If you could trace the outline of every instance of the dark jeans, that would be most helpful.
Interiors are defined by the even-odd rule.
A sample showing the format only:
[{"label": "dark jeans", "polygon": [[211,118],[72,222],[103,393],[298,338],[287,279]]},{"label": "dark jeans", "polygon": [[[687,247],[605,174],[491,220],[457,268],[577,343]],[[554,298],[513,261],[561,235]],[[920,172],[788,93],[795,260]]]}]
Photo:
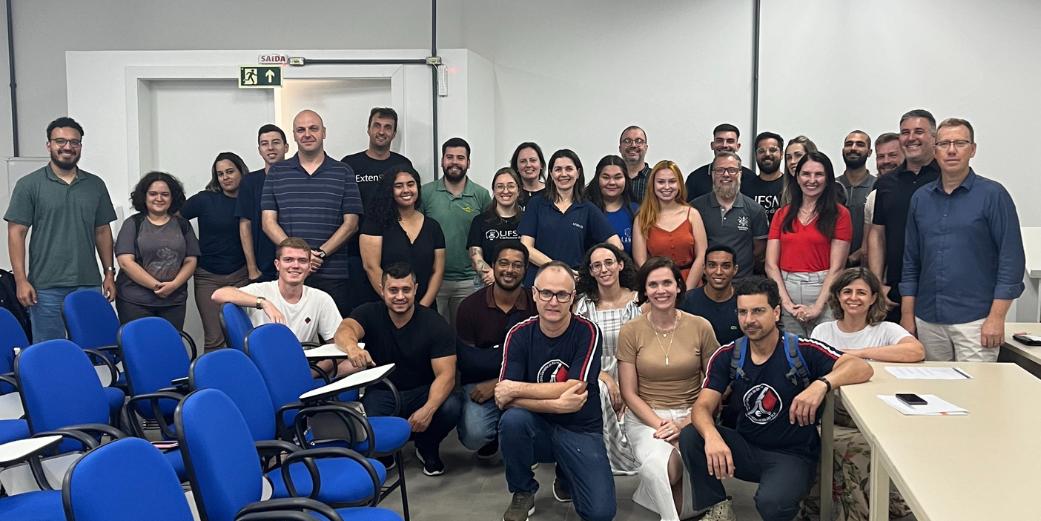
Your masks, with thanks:
[{"label": "dark jeans", "polygon": [[515,407],[505,410],[500,421],[500,446],[505,467],[508,488],[511,493],[522,492],[535,493],[539,487],[531,467],[537,462],[556,462],[557,475],[566,489],[572,492],[575,509],[581,518],[588,521],[610,520],[614,518],[616,510],[615,485],[601,432],[590,433],[572,431],[547,421],[541,414]]},{"label": "dark jeans", "polygon": [[[727,427],[717,426],[720,434],[731,450],[736,478],[760,484],[754,499],[758,512],[764,521],[791,521],[798,512],[800,501],[807,493],[815,475],[817,461],[810,458],[759,448],[750,444],[736,431]],[[681,455],[691,478],[692,499],[695,510],[705,509],[726,499],[726,494],[722,480],[709,475],[703,438],[693,426],[688,426],[681,431],[680,444]]]},{"label": "dark jeans", "polygon": [[178,331],[182,331],[184,325],[186,308],[186,304],[170,306],[145,306],[136,304],[117,298],[116,301],[116,308],[118,317],[121,324],[125,324],[138,318],[151,317],[158,317],[163,318],[170,322]]},{"label": "dark jeans", "polygon": [[[420,453],[425,455],[435,453],[438,449],[440,444],[457,425],[461,411],[461,399],[458,393],[452,392],[434,414],[428,428],[423,432],[413,432],[411,437]],[[385,388],[367,388],[362,400],[367,416],[389,416],[393,414],[394,402],[392,393]],[[430,386],[422,386],[412,389],[399,391],[400,401],[400,409],[397,416],[407,419],[427,402]]]},{"label": "dark jeans", "polygon": [[347,317],[353,308],[349,304],[348,293],[350,292],[349,279],[336,279],[323,277],[309,276],[305,281],[306,285],[323,291],[327,293],[333,298],[341,317]]}]

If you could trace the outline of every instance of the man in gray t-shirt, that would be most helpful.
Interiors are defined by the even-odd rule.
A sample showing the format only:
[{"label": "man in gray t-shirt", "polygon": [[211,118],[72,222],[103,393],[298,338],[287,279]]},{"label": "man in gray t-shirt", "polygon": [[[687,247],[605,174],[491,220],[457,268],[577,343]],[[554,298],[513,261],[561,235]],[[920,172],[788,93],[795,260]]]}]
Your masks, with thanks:
[{"label": "man in gray t-shirt", "polygon": [[762,265],[769,228],[766,210],[752,198],[740,192],[741,176],[741,159],[733,152],[722,151],[716,156],[711,164],[712,191],[693,200],[692,205],[702,216],[710,248],[717,245],[723,245],[733,250],[738,269],[737,278],[752,275],[754,267]]},{"label": "man in gray t-shirt", "polygon": [[[83,129],[75,120],[62,116],[50,123],[47,130],[50,159],[47,165],[18,180],[4,218],[8,223],[9,254],[19,302],[28,308],[32,325],[32,342],[66,337],[60,307],[66,295],[82,287],[102,291],[111,302],[115,297],[113,242],[110,224],[116,217],[105,183],[98,177],[78,168],[82,147]],[[28,270],[26,264],[26,243],[30,227],[33,231],[28,250]],[[95,250],[104,271],[104,278],[99,275]]]},{"label": "man in gray t-shirt", "polygon": [[861,249],[865,235],[864,230],[864,214],[867,197],[874,189],[876,177],[870,174],[865,165],[872,152],[870,135],[859,130],[854,130],[845,137],[842,152],[843,160],[846,166],[844,173],[835,180],[845,189],[847,196],[845,204],[850,211],[853,224],[853,236],[850,246],[848,261],[849,265],[857,265],[861,264],[862,253]]}]

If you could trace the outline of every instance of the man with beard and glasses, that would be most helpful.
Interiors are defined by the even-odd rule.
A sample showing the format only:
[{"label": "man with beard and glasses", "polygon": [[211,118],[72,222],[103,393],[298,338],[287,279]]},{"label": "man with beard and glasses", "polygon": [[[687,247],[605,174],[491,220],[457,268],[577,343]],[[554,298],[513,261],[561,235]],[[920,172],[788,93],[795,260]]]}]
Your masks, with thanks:
[{"label": "man with beard and glasses", "polygon": [[[35,342],[66,337],[61,312],[63,298],[73,291],[84,288],[102,292],[110,302],[116,297],[113,257],[113,238],[110,223],[116,216],[106,185],[101,178],[78,168],[82,148],[83,128],[69,117],[61,117],[48,124],[46,145],[50,156],[48,164],[18,180],[4,218],[8,223],[9,254],[19,303],[28,308],[32,327],[31,340]],[[33,231],[29,247],[28,272],[26,268],[26,241],[30,227]],[[102,265],[105,277],[99,275],[94,257],[96,251]]]},{"label": "man with beard and glasses", "polygon": [[496,246],[492,265],[494,282],[466,298],[459,306],[459,315],[466,318],[455,325],[459,340],[457,349],[460,380],[464,396],[458,432],[461,443],[468,449],[476,451],[477,459],[490,460],[498,452],[498,425],[501,413],[494,401],[494,392],[502,362],[502,348],[508,329],[537,312],[531,293],[522,288],[528,257],[528,249],[517,240],[501,242]]},{"label": "man with beard and glasses", "polygon": [[[904,156],[899,144],[899,135],[892,132],[880,134],[875,140],[875,158],[876,170],[879,177],[894,172],[904,160]],[[868,237],[872,224],[877,190],[872,190],[867,196],[864,207],[864,217],[863,222],[864,238],[861,244],[861,266],[866,265],[870,255],[870,243]]]},{"label": "man with beard and glasses", "polygon": [[717,155],[712,164],[712,192],[699,197],[692,202],[692,206],[701,214],[708,240],[708,248],[722,244],[734,252],[735,262],[738,269],[737,277],[744,277],[753,273],[754,267],[762,267],[769,227],[766,211],[749,196],[741,193],[741,159],[736,153],[724,151]]},{"label": "man with beard and glasses", "polygon": [[441,165],[444,177],[423,185],[421,196],[423,214],[435,220],[441,226],[445,239],[445,268],[444,277],[437,295],[437,309],[454,329],[457,322],[457,308],[462,301],[484,283],[473,269],[466,245],[472,219],[486,209],[492,200],[489,192],[468,177],[467,172],[470,165],[470,145],[462,138],[454,137],[443,143]]},{"label": "man with beard and glasses", "polygon": [[845,188],[847,196],[845,204],[850,211],[853,224],[853,237],[847,262],[848,266],[860,266],[862,258],[862,248],[864,233],[864,209],[867,197],[874,189],[876,177],[870,174],[865,165],[872,152],[870,136],[866,132],[859,130],[853,130],[846,137],[843,143],[842,155],[846,168],[842,175],[835,180]]},{"label": "man with beard and glasses", "polygon": [[741,192],[756,201],[766,212],[768,224],[781,205],[781,196],[785,182],[782,171],[784,142],[781,136],[772,132],[762,132],[755,138],[755,160],[759,171],[758,175],[751,175],[741,180]]},{"label": "man with beard and glasses", "polygon": [[[353,310],[350,317],[343,320],[335,336],[335,345],[349,356],[340,365],[341,373],[392,363],[397,364],[388,379],[398,389],[397,395],[386,386],[373,386],[366,389],[362,400],[367,416],[386,416],[395,415],[408,420],[419,460],[427,477],[445,474],[445,466],[440,457],[439,445],[458,422],[461,407],[458,393],[453,392],[456,375],[456,334],[435,310],[416,304],[416,277],[408,263],[394,263],[384,268],[381,281],[382,301],[363,304]],[[358,344],[364,340],[364,348]]]},{"label": "man with beard and glasses", "polygon": [[263,187],[268,173],[273,165],[284,160],[289,148],[284,131],[274,124],[264,124],[258,131],[258,151],[264,162],[263,168],[250,173],[242,180],[236,202],[235,217],[239,218],[239,234],[246,259],[250,281],[270,281],[277,279],[277,271],[274,265],[275,253],[275,245],[263,231],[262,224],[262,206]]},{"label": "man with beard and glasses", "polygon": [[324,150],[326,131],[322,118],[313,110],[303,110],[293,119],[293,134],[299,150],[292,158],[273,165],[264,184],[262,203],[263,230],[276,245],[290,236],[299,237],[310,243],[312,274],[305,282],[310,286],[323,290],[333,298],[341,315],[348,313],[348,257],[345,244],[358,230],[359,216],[363,211],[360,195],[354,174],[350,167],[329,157]]},{"label": "man with beard and glasses", "polygon": [[735,261],[736,257],[735,252],[727,246],[721,244],[708,247],[706,255],[706,264],[705,271],[706,285],[687,292],[682,303],[679,307],[682,311],[705,318],[711,323],[718,343],[725,345],[739,338],[741,334],[737,318],[736,296],[733,285],[733,280],[740,267]]},{"label": "man with beard and glasses", "polygon": [[642,202],[644,197],[651,168],[645,161],[647,151],[649,146],[646,133],[642,128],[634,125],[626,128],[622,133],[619,139],[619,153],[626,165],[626,172],[633,195],[637,203]]},{"label": "man with beard and glasses", "polygon": [[[344,157],[340,160],[354,171],[363,206],[367,214],[370,207],[372,197],[376,192],[383,174],[391,168],[400,166],[413,167],[411,161],[406,157],[389,149],[396,136],[398,124],[398,113],[391,107],[375,107],[371,109],[366,132],[368,136],[368,149]],[[348,243],[349,283],[350,290],[348,307],[351,309],[363,303],[378,300],[378,296],[371,289],[362,261],[359,243],[359,235],[353,235]],[[360,230],[365,220],[364,214],[358,221]]]},{"label": "man with beard and glasses", "polygon": [[939,167],[934,157],[936,120],[928,110],[916,109],[901,115],[899,144],[906,158],[895,171],[879,178],[876,183],[875,205],[872,224],[868,233],[869,251],[868,263],[871,270],[883,283],[884,296],[889,311],[886,320],[899,323],[901,318],[899,285],[902,275],[907,217],[911,198],[918,189],[938,179]]},{"label": "man with beard and glasses", "polygon": [[[714,156],[722,152],[737,153],[741,148],[739,128],[726,122],[716,126],[713,131],[713,139],[709,144]],[[712,190],[711,162],[695,170],[689,174],[685,183],[688,202],[708,193]],[[742,181],[755,175],[750,169],[742,167],[741,176]]]}]

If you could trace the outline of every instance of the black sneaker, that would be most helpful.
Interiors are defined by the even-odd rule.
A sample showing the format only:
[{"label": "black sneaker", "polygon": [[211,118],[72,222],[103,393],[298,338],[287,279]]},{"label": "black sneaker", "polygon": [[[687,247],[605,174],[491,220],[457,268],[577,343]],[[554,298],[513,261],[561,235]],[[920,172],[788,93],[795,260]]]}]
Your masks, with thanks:
[{"label": "black sneaker", "polygon": [[416,451],[416,455],[423,467],[423,473],[428,476],[437,476],[445,474],[445,466],[437,452],[431,455],[425,457],[417,447]]},{"label": "black sneaker", "polygon": [[530,493],[519,492],[514,494],[510,504],[505,512],[503,516],[503,521],[527,521],[530,515],[534,514],[535,508],[534,494]]},{"label": "black sneaker", "polygon": [[554,498],[559,502],[567,503],[572,502],[572,496],[571,491],[566,489],[563,485],[559,479],[554,479],[552,489]]},{"label": "black sneaker", "polygon": [[381,463],[382,463],[388,472],[396,467],[396,459],[392,454],[387,456],[379,456],[375,458]]},{"label": "black sneaker", "polygon": [[498,451],[498,440],[493,440],[486,444],[476,451],[476,457],[478,460],[485,461],[490,460],[494,458]]}]

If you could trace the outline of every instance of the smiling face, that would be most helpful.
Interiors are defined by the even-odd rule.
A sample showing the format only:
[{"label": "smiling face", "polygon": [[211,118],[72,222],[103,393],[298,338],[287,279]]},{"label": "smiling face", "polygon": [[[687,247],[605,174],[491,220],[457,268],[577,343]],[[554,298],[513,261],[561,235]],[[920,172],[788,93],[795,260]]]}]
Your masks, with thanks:
[{"label": "smiling face", "polygon": [[391,144],[396,135],[396,123],[394,119],[380,115],[375,115],[369,125],[367,132],[369,139],[369,147],[375,150],[388,150]]},{"label": "smiling face", "polygon": [[641,129],[635,127],[624,132],[620,138],[619,145],[619,153],[627,164],[636,165],[643,165],[648,148],[647,138],[645,132]]},{"label": "smiling face", "polygon": [[518,154],[517,163],[518,172],[522,179],[531,182],[537,181],[542,174],[543,166],[535,149],[528,147],[522,149]]},{"label": "smiling face", "polygon": [[645,293],[649,304],[654,308],[658,310],[667,312],[673,310],[676,306],[677,297],[679,293],[679,286],[671,268],[665,267],[661,267],[650,272],[647,277],[645,285]]},{"label": "smiling face", "polygon": [[879,175],[885,175],[896,171],[904,160],[903,151],[898,140],[894,140],[878,144],[875,152],[876,169]]},{"label": "smiling face", "polygon": [[777,327],[777,322],[780,318],[780,306],[770,307],[767,294],[752,294],[750,295],[738,295],[737,300],[737,312],[739,325],[743,333],[752,341],[758,341],[770,335]]},{"label": "smiling face", "polygon": [[855,170],[864,166],[871,154],[871,146],[869,137],[863,133],[853,132],[845,137],[843,144],[842,153],[844,163],[848,169]]},{"label": "smiling face", "polygon": [[708,285],[713,289],[717,291],[724,291],[729,287],[738,270],[738,266],[735,264],[733,256],[729,253],[724,251],[714,251],[706,255],[705,268],[705,275]]},{"label": "smiling face", "polygon": [[803,144],[799,143],[792,143],[785,149],[785,161],[788,168],[788,171],[794,175],[798,163],[806,154],[806,150]]},{"label": "smiling face", "polygon": [[575,164],[570,158],[564,157],[559,157],[553,164],[550,174],[558,191],[567,191],[574,188],[578,178],[579,172]]},{"label": "smiling face", "polygon": [[756,149],[755,160],[761,172],[765,174],[772,174],[780,168],[782,160],[782,155],[781,150],[782,144],[771,138],[765,138],[760,141]]},{"label": "smiling face", "polygon": [[447,181],[457,182],[463,179],[467,173],[470,163],[466,147],[461,146],[455,147],[450,146],[445,148],[441,162],[443,173]]},{"label": "smiling face", "polygon": [[963,126],[948,126],[938,130],[936,142],[940,145],[935,148],[935,157],[942,172],[949,174],[962,174],[968,172],[970,159],[974,157],[976,150],[976,144],[972,142],[972,137],[968,129]]},{"label": "smiling face", "polygon": [[82,136],[76,129],[69,127],[57,127],[52,130],[47,145],[51,160],[55,165],[64,170],[70,170],[76,166],[81,156]]},{"label": "smiling face", "polygon": [[218,181],[223,192],[230,194],[236,193],[240,185],[242,179],[242,175],[235,163],[229,160],[221,160],[216,163],[215,167]]},{"label": "smiling face", "polygon": [[410,208],[414,207],[418,194],[419,187],[411,174],[407,172],[400,172],[395,175],[393,187],[393,195],[395,203],[399,209],[404,208]]},{"label": "smiling face", "polygon": [[162,215],[167,213],[171,205],[172,199],[172,193],[167,183],[163,181],[155,181],[149,185],[146,194],[146,206],[149,212],[156,215]]},{"label": "smiling face", "polygon": [[934,156],[934,145],[936,140],[928,119],[923,117],[910,117],[900,123],[900,144],[906,159],[910,162],[920,165],[928,164]]},{"label": "smiling face", "polygon": [[288,150],[288,143],[286,143],[281,134],[277,132],[267,132],[260,135],[258,141],[258,150],[261,156],[267,165],[272,165],[280,161],[284,160]]},{"label": "smiling face", "polygon": [[625,265],[615,256],[613,252],[605,248],[598,248],[591,253],[588,267],[591,275],[595,277],[598,285],[602,290],[605,288],[612,288],[618,285],[619,281],[619,275]]},{"label": "smiling face", "polygon": [[838,299],[845,316],[857,318],[867,316],[870,309],[877,299],[877,295],[872,292],[870,286],[862,279],[856,279],[840,290]]},{"label": "smiling face", "polygon": [[721,157],[714,160],[711,170],[711,174],[713,186],[713,191],[718,197],[729,201],[734,199],[740,190],[740,182],[741,166],[739,161],[732,157]]},{"label": "smiling face", "polygon": [[522,252],[512,249],[502,249],[494,263],[493,273],[495,284],[500,288],[507,291],[512,291],[518,288],[523,281],[526,268]]},{"label": "smiling face", "polygon": [[822,194],[827,183],[827,176],[824,165],[815,161],[807,160],[803,166],[802,170],[797,173],[797,181],[804,197],[816,197]]},{"label": "smiling face", "polygon": [[714,153],[718,153],[722,151],[737,152],[740,148],[739,138],[737,133],[732,131],[722,131],[714,134],[710,147]]},{"label": "smiling face", "polygon": [[679,197],[680,192],[679,187],[681,182],[677,177],[674,172],[667,168],[658,169],[654,174],[653,181],[654,193],[658,200],[663,203],[674,201]]},{"label": "smiling face", "polygon": [[299,151],[307,153],[317,153],[323,151],[324,141],[326,134],[326,130],[323,122],[320,116],[312,111],[306,110],[301,112],[294,118],[293,127],[294,138],[298,146]]},{"label": "smiling face", "polygon": [[413,277],[410,275],[402,278],[395,278],[388,276],[385,279],[382,286],[382,298],[388,310],[397,315],[404,315],[413,309],[416,287],[416,283]]},{"label": "smiling face", "polygon": [[603,199],[609,201],[614,200],[621,196],[625,188],[626,182],[626,175],[622,170],[620,166],[614,165],[606,165],[600,172],[597,177],[600,191]]},{"label": "smiling face", "polygon": [[496,176],[493,180],[493,196],[498,206],[505,208],[512,207],[517,201],[519,193],[519,188],[513,176],[505,172]]},{"label": "smiling face", "polygon": [[297,285],[302,284],[311,271],[310,260],[311,251],[309,250],[287,247],[283,247],[279,255],[274,261],[275,266],[280,280],[290,284]]}]

